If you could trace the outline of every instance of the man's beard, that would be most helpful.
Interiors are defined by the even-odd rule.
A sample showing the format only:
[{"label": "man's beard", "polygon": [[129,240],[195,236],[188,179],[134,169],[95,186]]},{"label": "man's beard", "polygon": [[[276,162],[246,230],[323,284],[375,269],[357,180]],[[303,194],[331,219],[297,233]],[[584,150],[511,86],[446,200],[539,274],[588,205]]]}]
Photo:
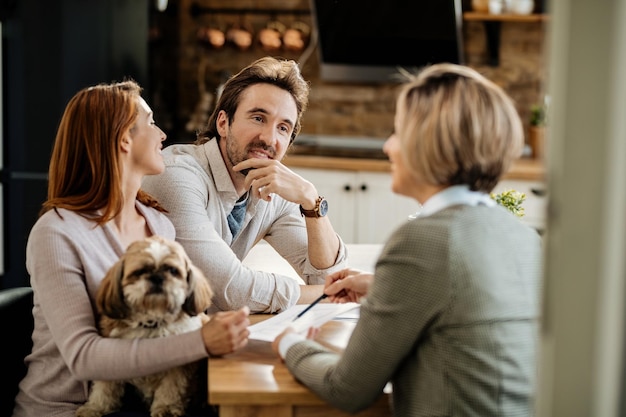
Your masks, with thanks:
[{"label": "man's beard", "polygon": [[[226,146],[226,150],[227,156],[232,166],[249,159],[247,156],[252,149],[261,149],[267,152],[273,160],[276,155],[275,149],[271,146],[267,145],[261,141],[253,141],[246,146],[243,152],[238,152],[236,145],[237,142],[230,131],[228,135],[225,139],[227,141]],[[242,175],[246,176],[253,168],[247,168],[239,171]]]}]

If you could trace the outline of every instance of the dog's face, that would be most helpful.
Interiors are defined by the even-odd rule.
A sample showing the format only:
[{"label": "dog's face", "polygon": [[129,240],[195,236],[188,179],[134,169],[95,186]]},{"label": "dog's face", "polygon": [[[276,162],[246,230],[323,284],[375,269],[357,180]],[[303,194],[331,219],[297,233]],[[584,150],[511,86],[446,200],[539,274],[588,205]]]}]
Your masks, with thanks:
[{"label": "dog's face", "polygon": [[133,242],[122,257],[108,272],[101,284],[96,300],[99,313],[114,319],[135,319],[153,316],[161,317],[166,314],[175,317],[182,311],[192,316],[205,311],[211,304],[212,291],[204,274],[192,264],[180,243],[156,236]]}]

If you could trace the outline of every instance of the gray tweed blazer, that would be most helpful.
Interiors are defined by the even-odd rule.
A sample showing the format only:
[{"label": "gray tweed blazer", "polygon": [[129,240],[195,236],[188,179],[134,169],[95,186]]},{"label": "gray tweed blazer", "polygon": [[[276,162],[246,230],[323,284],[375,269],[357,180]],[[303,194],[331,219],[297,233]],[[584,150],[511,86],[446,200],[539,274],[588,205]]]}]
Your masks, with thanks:
[{"label": "gray tweed blazer", "polygon": [[392,234],[376,264],[374,283],[361,307],[361,315],[346,349],[342,355],[331,352],[312,341],[299,342],[288,350],[285,361],[294,376],[331,404],[347,411],[361,410],[376,400],[388,381],[392,382],[394,416],[530,416],[533,412],[542,256],[541,239],[537,232],[500,207],[458,205],[447,208],[430,216],[407,222]]}]

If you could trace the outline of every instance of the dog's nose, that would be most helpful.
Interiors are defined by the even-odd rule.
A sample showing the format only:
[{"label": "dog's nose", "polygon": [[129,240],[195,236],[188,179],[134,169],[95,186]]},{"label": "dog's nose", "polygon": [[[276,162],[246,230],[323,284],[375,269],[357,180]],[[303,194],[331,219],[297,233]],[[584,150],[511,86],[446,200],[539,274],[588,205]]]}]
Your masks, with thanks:
[{"label": "dog's nose", "polygon": [[149,280],[152,285],[153,289],[161,289],[164,279],[163,275],[159,273],[155,273],[157,274],[152,274],[149,279]]}]

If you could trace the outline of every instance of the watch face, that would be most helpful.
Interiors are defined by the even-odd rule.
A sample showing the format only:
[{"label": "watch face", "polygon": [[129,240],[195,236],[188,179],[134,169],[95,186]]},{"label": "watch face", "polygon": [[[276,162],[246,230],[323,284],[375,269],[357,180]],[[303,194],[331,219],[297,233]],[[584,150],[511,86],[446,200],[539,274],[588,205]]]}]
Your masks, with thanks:
[{"label": "watch face", "polygon": [[328,211],[328,204],[327,200],[323,199],[320,203],[319,209],[319,213],[320,217],[326,216],[326,215]]}]

